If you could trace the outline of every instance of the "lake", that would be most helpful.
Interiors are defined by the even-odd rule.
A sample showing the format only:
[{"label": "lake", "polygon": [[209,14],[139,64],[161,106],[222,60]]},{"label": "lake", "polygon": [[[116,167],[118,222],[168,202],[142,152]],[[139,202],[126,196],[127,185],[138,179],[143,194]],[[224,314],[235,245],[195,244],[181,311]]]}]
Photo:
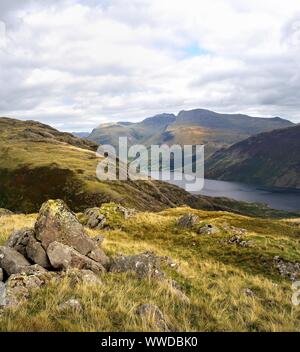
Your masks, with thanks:
[{"label": "lake", "polygon": [[[244,201],[267,204],[271,208],[279,210],[294,211],[300,211],[300,190],[273,188],[268,188],[252,185],[236,182],[232,182],[213,180],[206,179],[204,187],[200,192],[192,193],[196,194],[214,197],[226,197],[240,201]],[[167,181],[182,188],[186,187],[184,181],[171,180]]]}]

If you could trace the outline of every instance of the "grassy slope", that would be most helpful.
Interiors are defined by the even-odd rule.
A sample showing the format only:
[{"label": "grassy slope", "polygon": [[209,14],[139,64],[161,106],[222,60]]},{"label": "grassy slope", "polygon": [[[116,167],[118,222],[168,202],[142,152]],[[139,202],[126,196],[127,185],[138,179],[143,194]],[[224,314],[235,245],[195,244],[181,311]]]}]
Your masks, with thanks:
[{"label": "grassy slope", "polygon": [[[146,280],[138,281],[132,274],[107,274],[102,277],[103,286],[90,288],[80,286],[72,290],[66,281],[58,287],[51,285],[32,294],[30,300],[15,311],[6,312],[0,319],[0,330],[5,331],[50,331],[144,331],[156,329],[150,324],[142,323],[134,312],[138,304],[151,302],[158,305],[165,315],[168,323],[174,331],[299,331],[300,310],[291,304],[292,291],[290,282],[279,275],[272,265],[273,256],[278,255],[287,260],[300,261],[299,239],[300,232],[299,221],[262,219],[251,218],[224,212],[212,212],[192,210],[187,208],[167,209],[159,214],[147,213],[140,213],[135,218],[127,220],[105,233],[104,249],[111,255],[118,253],[128,254],[151,250],[160,255],[169,255],[179,263],[179,269],[167,269],[168,275],[179,282],[192,302],[188,305],[176,298],[165,284]],[[249,231],[245,239],[253,241],[253,247],[241,248],[234,245],[225,245],[219,242],[230,235],[224,233],[212,236],[200,236],[187,230],[177,229],[176,222],[179,217],[188,212],[196,213],[204,222],[222,225],[227,224],[245,228]],[[0,218],[0,244],[4,242],[12,230],[33,225],[36,215],[16,215]],[[83,314],[72,313],[64,314],[58,312],[58,304],[72,297],[77,297],[83,302]],[[248,287],[255,293],[254,297],[246,296],[242,291]],[[90,235],[94,236],[98,232],[89,230]]]}]

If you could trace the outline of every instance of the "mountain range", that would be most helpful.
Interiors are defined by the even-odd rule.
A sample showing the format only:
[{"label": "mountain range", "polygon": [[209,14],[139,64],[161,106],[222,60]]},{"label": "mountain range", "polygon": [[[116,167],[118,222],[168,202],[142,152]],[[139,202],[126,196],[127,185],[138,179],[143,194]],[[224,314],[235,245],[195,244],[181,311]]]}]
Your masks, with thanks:
[{"label": "mountain range", "polygon": [[162,114],[147,118],[142,121],[137,123],[123,122],[102,124],[95,128],[87,138],[99,144],[108,144],[118,147],[118,136],[128,136],[129,145],[136,144],[142,144],[148,146],[155,144],[166,144],[170,145],[177,144],[181,145],[194,144],[204,144],[206,157],[208,157],[218,150],[229,146],[256,134],[282,128],[293,126],[292,122],[278,117],[272,118],[261,118],[238,114],[221,114],[211,111],[203,109],[196,109],[188,111],[182,111],[176,116],[173,114]]}]

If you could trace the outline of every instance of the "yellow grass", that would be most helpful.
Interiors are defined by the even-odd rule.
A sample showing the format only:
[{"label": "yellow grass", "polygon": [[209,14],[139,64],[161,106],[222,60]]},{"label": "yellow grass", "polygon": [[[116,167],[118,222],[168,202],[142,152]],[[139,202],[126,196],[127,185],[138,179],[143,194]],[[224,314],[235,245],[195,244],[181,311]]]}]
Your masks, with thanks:
[{"label": "yellow grass", "polygon": [[[300,308],[292,305],[291,298],[293,292],[289,280],[280,276],[272,264],[273,256],[278,255],[287,260],[300,261],[299,240],[299,226],[290,222],[279,220],[255,219],[224,212],[211,212],[192,210],[188,208],[177,208],[158,213],[141,213],[104,233],[106,238],[103,246],[105,251],[112,256],[118,253],[131,254],[150,250],[159,255],[172,257],[179,265],[178,269],[163,267],[168,277],[176,280],[190,300],[190,305],[180,300],[165,282],[142,280],[138,280],[132,273],[118,274],[107,273],[101,277],[102,286],[88,286],[80,285],[72,289],[66,279],[58,285],[52,283],[42,289],[31,294],[31,298],[15,310],[6,311],[0,319],[0,331],[155,331],[159,330],[152,320],[142,320],[135,312],[139,305],[145,303],[155,303],[164,314],[168,325],[173,331],[299,331]],[[179,229],[176,224],[179,217],[189,211],[198,215],[204,223],[213,223],[221,227],[225,224],[246,228],[248,232],[245,238],[254,242],[250,248],[242,248],[235,245],[225,245],[222,241],[230,236],[223,230],[219,235],[209,236],[200,236],[189,230]],[[0,241],[3,243],[13,229],[34,225],[35,215],[16,215],[11,217],[0,217]],[[83,306],[83,313],[73,312],[61,313],[58,308],[59,304],[71,298],[78,298]],[[244,291],[247,287],[254,292],[254,296],[247,296]],[[89,235],[94,236],[100,232],[88,230]]]}]

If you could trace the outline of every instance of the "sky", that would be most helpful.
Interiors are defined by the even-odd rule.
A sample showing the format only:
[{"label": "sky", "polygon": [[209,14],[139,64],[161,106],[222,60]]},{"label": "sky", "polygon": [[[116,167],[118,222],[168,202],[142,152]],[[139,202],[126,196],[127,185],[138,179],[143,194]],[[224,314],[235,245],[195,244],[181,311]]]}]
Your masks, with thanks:
[{"label": "sky", "polygon": [[195,108],[204,108],[225,113],[244,113],[261,117],[279,116],[300,123],[300,0],[134,0],[0,0],[0,116],[37,120],[65,131],[89,131],[101,123],[121,121],[138,121],[146,117],[165,112],[172,113]]}]

